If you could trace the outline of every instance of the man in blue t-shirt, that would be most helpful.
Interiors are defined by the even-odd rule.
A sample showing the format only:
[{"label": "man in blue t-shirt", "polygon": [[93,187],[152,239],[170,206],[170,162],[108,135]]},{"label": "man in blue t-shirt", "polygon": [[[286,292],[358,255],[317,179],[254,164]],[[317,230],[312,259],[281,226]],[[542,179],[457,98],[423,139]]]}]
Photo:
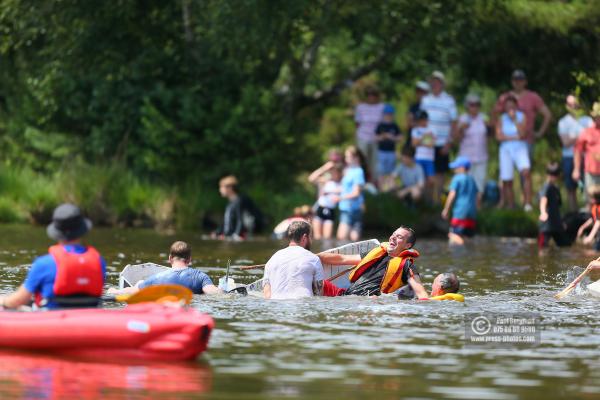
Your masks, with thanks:
[{"label": "man in blue t-shirt", "polygon": [[171,265],[171,270],[158,273],[145,280],[140,281],[134,286],[119,290],[112,288],[108,290],[108,294],[132,294],[143,288],[155,285],[170,284],[175,284],[187,287],[195,294],[212,294],[223,293],[223,291],[214,285],[209,276],[203,272],[190,266],[191,262],[191,247],[186,242],[178,241],[171,245],[169,256],[169,262]]},{"label": "man in blue t-shirt", "polygon": [[450,230],[448,236],[450,244],[464,245],[465,237],[473,237],[476,224],[477,204],[478,190],[475,181],[467,172],[470,166],[470,161],[465,157],[458,157],[455,161],[449,164],[449,167],[454,170],[455,174],[451,182],[449,189],[450,189],[442,214],[443,219],[448,219],[451,206],[452,208],[452,218],[450,222]]},{"label": "man in blue t-shirt", "polygon": [[36,305],[50,309],[73,306],[94,306],[98,304],[103,287],[106,271],[106,262],[93,247],[81,245],[81,237],[90,230],[92,225],[90,220],[83,217],[79,208],[72,204],[62,204],[54,210],[52,223],[47,227],[47,235],[59,243],[51,247],[48,254],[38,257],[33,263],[23,284],[13,293],[0,298],[0,308],[17,308],[21,306],[30,304],[34,296]]}]

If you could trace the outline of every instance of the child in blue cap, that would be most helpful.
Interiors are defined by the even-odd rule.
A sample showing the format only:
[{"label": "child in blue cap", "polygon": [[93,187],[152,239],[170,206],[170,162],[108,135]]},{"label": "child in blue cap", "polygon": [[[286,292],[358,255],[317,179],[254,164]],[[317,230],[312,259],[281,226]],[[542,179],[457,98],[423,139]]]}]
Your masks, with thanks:
[{"label": "child in blue cap", "polygon": [[452,207],[452,218],[450,221],[450,229],[448,234],[449,244],[463,245],[465,241],[465,237],[473,237],[476,224],[478,190],[474,179],[467,173],[470,167],[470,162],[468,158],[464,157],[457,157],[454,161],[449,164],[449,168],[454,169],[454,175],[449,188],[449,193],[442,212],[442,218],[449,219],[450,208]]},{"label": "child in blue cap", "polygon": [[382,122],[379,123],[376,129],[376,138],[378,145],[378,169],[377,173],[379,190],[384,191],[388,191],[394,184],[394,179],[392,174],[396,166],[396,143],[402,139],[402,135],[400,130],[394,119],[395,110],[392,105],[386,104],[383,109]]}]

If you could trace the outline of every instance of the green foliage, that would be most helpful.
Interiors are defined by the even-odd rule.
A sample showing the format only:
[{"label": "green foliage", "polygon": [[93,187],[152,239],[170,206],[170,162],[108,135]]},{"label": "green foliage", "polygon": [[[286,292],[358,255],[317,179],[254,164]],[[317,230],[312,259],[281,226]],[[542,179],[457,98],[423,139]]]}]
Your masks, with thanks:
[{"label": "green foliage", "polygon": [[[67,198],[81,203],[104,223],[158,219],[167,224],[172,217],[191,225],[223,204],[213,188],[221,175],[234,172],[278,216],[294,202],[306,202],[310,189],[289,187],[304,172],[317,166],[327,149],[353,142],[354,128],[351,112],[365,83],[378,83],[388,101],[396,105],[401,125],[412,94],[412,85],[435,68],[447,72],[450,90],[459,100],[471,89],[483,94],[485,109],[489,109],[498,92],[507,89],[510,72],[517,67],[527,70],[531,86],[545,98],[556,115],[560,115],[565,92],[576,91],[589,106],[600,90],[600,67],[596,61],[599,43],[600,10],[594,2],[570,1],[483,0],[471,3],[457,0],[417,2],[408,0],[364,1],[297,0],[277,3],[254,0],[80,2],[76,0],[0,0],[0,150],[4,163],[18,174],[29,174],[36,187],[27,195],[3,173],[9,198],[18,198],[35,219],[44,219],[52,205]],[[557,135],[547,135],[547,146],[539,145],[537,167],[556,155]],[[491,157],[490,176],[497,176],[496,157]],[[172,193],[175,186],[189,197],[184,199]],[[496,154],[495,143],[490,142],[491,155]]]}]

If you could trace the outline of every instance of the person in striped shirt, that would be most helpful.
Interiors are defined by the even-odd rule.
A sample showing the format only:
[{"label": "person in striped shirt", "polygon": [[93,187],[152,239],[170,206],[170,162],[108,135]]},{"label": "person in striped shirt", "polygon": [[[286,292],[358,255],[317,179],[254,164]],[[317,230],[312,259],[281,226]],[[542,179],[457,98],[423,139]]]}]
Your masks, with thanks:
[{"label": "person in striped shirt", "polygon": [[441,191],[444,186],[445,176],[448,171],[449,158],[449,154],[452,142],[451,139],[455,136],[455,132],[457,128],[457,110],[454,98],[445,91],[445,77],[443,73],[439,71],[434,71],[431,76],[430,81],[431,92],[422,98],[421,103],[421,109],[427,112],[429,119],[429,125],[434,132],[436,141],[434,162],[436,178],[432,196],[435,203],[439,202],[441,197]]}]

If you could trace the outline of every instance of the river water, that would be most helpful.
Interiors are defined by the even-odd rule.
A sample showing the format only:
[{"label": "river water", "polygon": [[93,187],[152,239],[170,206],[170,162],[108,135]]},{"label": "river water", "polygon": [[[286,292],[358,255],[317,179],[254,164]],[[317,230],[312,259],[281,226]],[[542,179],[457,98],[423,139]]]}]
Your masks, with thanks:
[{"label": "river water", "polygon": [[[581,399],[600,398],[600,315],[597,301],[582,293],[557,301],[551,296],[565,286],[567,271],[574,265],[585,266],[592,257],[581,248],[555,250],[539,255],[534,241],[521,239],[477,238],[464,249],[450,249],[443,240],[419,240],[416,247],[422,254],[417,263],[425,282],[429,283],[438,272],[455,271],[461,279],[465,303],[399,301],[391,297],[371,298],[315,298],[299,301],[266,301],[256,298],[230,295],[195,298],[193,306],[214,316],[216,324],[207,352],[193,363],[96,363],[49,356],[0,351],[0,398],[56,399],[69,398],[140,399],[155,398],[262,399],[298,398],[309,399],[398,399],[545,399],[558,398]],[[106,258],[109,270],[109,283],[116,286],[119,272],[127,263],[152,262],[164,264],[170,243],[178,239],[189,241],[193,246],[195,263],[215,279],[223,275],[227,261],[261,263],[284,244],[264,239],[245,243],[221,243],[203,240],[199,234],[167,236],[144,230],[95,229],[88,238]],[[44,253],[50,243],[42,228],[0,226],[0,293],[6,293],[20,284],[33,257]],[[540,341],[533,344],[466,344],[465,327],[470,328],[472,315],[479,313],[493,320],[493,313],[509,316],[524,312],[538,315]],[[234,276],[237,282],[248,283],[258,278],[257,272],[242,273],[237,271]],[[333,247],[338,243],[315,243],[315,250]]]}]

